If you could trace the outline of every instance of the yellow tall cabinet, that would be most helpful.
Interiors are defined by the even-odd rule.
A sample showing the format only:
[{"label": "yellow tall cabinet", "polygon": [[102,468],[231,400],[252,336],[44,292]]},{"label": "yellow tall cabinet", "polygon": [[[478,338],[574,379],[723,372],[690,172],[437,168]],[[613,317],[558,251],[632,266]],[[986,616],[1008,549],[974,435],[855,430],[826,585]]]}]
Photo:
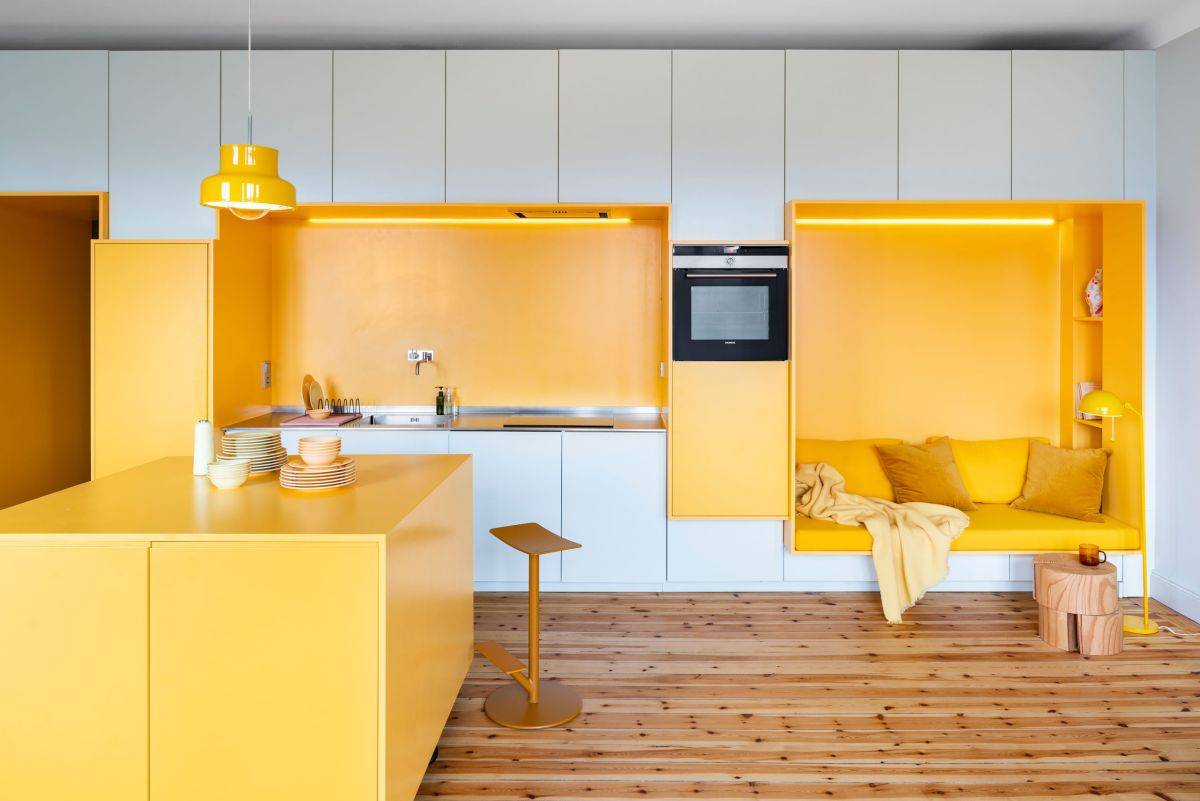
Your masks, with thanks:
[{"label": "yellow tall cabinet", "polygon": [[210,417],[212,391],[211,369],[212,245],[209,241],[98,241],[92,244],[92,476],[97,478],[168,455],[188,455],[192,451],[194,422]]},{"label": "yellow tall cabinet", "polygon": [[673,362],[670,432],[671,484],[671,515],[678,518],[784,518],[789,512],[788,361],[715,362]]}]

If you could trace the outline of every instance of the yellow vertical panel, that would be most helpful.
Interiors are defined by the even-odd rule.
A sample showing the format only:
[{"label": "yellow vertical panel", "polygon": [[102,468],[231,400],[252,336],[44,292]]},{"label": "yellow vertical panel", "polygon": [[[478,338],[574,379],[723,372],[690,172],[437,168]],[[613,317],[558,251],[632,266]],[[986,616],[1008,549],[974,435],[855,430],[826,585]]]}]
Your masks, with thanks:
[{"label": "yellow vertical panel", "polygon": [[155,544],[151,551],[150,766],[151,801],[362,801],[377,798],[379,686],[379,547],[373,543],[345,544],[306,543],[198,545]]},{"label": "yellow vertical panel", "polygon": [[1074,386],[1075,378],[1075,337],[1078,327],[1074,320],[1073,280],[1075,259],[1075,219],[1065,219],[1058,224],[1059,244],[1059,286],[1060,298],[1059,309],[1060,367],[1059,382],[1060,400],[1058,445],[1069,448],[1074,439],[1076,429],[1080,427],[1074,422],[1075,416]]},{"label": "yellow vertical panel", "polygon": [[386,797],[392,800],[414,798],[473,657],[473,573],[472,474],[469,464],[452,473],[387,539],[387,582],[386,739]]},{"label": "yellow vertical panel", "polygon": [[[1143,395],[1143,336],[1144,208],[1141,203],[1105,204],[1104,211],[1103,252],[1104,269],[1103,386],[1145,414]],[[1104,446],[1112,448],[1104,507],[1106,513],[1140,528],[1142,524],[1142,503],[1139,490],[1144,449],[1142,435],[1144,430],[1135,416],[1128,415],[1116,421],[1117,437],[1115,441],[1109,440],[1112,424],[1106,422]]]},{"label": "yellow vertical panel", "polygon": [[208,396],[210,245],[203,242],[110,242],[93,243],[93,478],[97,478],[168,455],[192,453],[194,421],[208,417]]},{"label": "yellow vertical panel", "polygon": [[789,514],[791,469],[789,458],[788,362],[674,362],[671,419],[671,512],[674,517],[785,517]]},{"label": "yellow vertical panel", "polygon": [[17,801],[133,801],[147,798],[147,546],[143,545],[96,547],[0,545],[0,797]]},{"label": "yellow vertical panel", "polygon": [[[261,386],[261,362],[271,359],[271,297],[270,226],[262,221],[242,221],[225,211],[219,215],[219,238],[213,243],[213,422],[216,427],[233,424],[270,411],[272,390]],[[286,397],[287,403],[299,403],[299,384]]]}]

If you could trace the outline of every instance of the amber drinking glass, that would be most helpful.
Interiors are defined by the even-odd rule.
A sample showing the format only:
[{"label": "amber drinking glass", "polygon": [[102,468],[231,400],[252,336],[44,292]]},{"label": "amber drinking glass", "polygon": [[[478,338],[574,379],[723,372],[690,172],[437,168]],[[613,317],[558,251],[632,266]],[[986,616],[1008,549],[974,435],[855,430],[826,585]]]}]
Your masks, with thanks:
[{"label": "amber drinking glass", "polygon": [[1097,566],[1107,561],[1107,554],[1095,544],[1079,544],[1079,562],[1086,566]]}]

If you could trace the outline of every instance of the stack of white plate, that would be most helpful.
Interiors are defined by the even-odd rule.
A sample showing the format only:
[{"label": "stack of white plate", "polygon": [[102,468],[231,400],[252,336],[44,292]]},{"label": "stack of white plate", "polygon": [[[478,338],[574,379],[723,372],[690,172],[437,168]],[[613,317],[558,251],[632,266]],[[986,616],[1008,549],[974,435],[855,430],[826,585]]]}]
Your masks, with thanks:
[{"label": "stack of white plate", "polygon": [[340,453],[341,439],[337,436],[309,436],[298,439],[298,453],[304,463],[308,465],[318,466],[332,464],[338,457]]},{"label": "stack of white plate", "polygon": [[347,486],[354,483],[356,478],[354,460],[347,456],[337,456],[330,464],[320,465],[306,464],[302,459],[293,457],[284,464],[280,471],[280,485],[286,488],[308,491],[330,489]]},{"label": "stack of white plate", "polygon": [[246,480],[250,472],[250,461],[246,459],[228,459],[209,464],[207,470],[209,479],[213,486],[219,489],[231,489],[242,485]]},{"label": "stack of white plate", "polygon": [[226,434],[222,437],[221,451],[218,455],[218,460],[235,459],[249,459],[251,471],[255,473],[269,472],[279,469],[287,459],[286,449],[282,448],[279,431],[245,431]]}]

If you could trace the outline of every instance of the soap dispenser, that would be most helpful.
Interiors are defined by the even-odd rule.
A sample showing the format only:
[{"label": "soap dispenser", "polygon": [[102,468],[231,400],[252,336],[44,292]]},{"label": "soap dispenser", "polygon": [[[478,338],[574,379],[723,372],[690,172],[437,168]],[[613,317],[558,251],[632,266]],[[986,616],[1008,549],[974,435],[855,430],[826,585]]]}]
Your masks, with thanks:
[{"label": "soap dispenser", "polygon": [[437,415],[441,416],[445,414],[446,404],[446,399],[445,388],[442,386],[438,386],[437,389],[438,390],[435,405]]}]

